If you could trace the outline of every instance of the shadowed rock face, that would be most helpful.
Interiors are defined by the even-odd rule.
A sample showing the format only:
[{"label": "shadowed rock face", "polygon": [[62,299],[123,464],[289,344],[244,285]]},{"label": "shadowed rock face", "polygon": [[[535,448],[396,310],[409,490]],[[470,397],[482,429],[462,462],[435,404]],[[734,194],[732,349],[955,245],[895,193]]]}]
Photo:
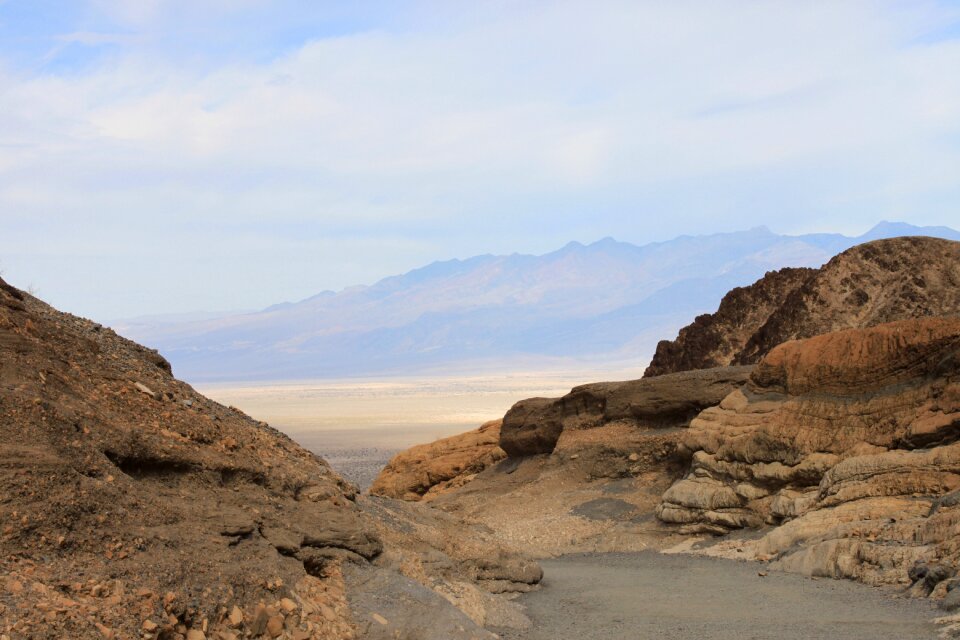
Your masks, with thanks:
[{"label": "shadowed rock face", "polygon": [[[365,576],[388,574],[390,584],[427,585],[429,593],[449,589],[440,600],[457,622],[454,638],[487,637],[480,626],[492,611],[511,609],[494,602],[476,567],[482,561],[503,579],[494,589],[528,588],[538,580],[531,565],[453,518],[421,517],[404,506],[362,498],[321,460],[266,424],[204,398],[173,377],[164,358],[94,323],[59,312],[0,280],[0,515],[0,632],[16,638],[75,638],[150,637],[181,638],[190,630],[206,629],[207,637],[257,637],[267,631],[271,637],[351,638],[376,612],[363,609]],[[399,573],[400,561],[424,567],[414,578]],[[409,631],[396,619],[385,625],[391,634]]]},{"label": "shadowed rock face", "polygon": [[915,589],[929,592],[954,573],[960,559],[960,511],[951,493],[960,488],[960,318],[927,318],[883,324],[869,329],[846,330],[784,344],[772,350],[753,371],[749,383],[694,419],[680,446],[693,458],[689,473],[666,492],[656,514],[662,521],[682,525],[683,531],[722,533],[736,528],[778,525],[758,542],[754,551],[759,557],[776,559],[782,567],[811,574],[850,577],[873,583],[910,583],[913,564],[943,564],[951,569],[931,585],[929,579]]},{"label": "shadowed rock face", "polygon": [[857,246],[836,256],[818,270],[788,269],[770,273],[751,286],[732,290],[723,300],[716,314],[701,316],[681,330],[677,339],[660,343],[645,376],[650,377],[683,370],[732,364],[754,364],[782,342],[849,328],[868,327],[896,320],[930,316],[960,316],[960,242],[922,237],[911,237],[876,241]]},{"label": "shadowed rock face", "polygon": [[582,429],[622,420],[644,423],[648,427],[667,428],[684,426],[703,409],[716,404],[731,391],[746,381],[752,367],[725,367],[707,370],[686,372],[655,378],[620,382],[593,383],[576,387],[568,394],[558,399],[534,398],[518,402],[505,415],[500,433],[500,447],[513,458],[552,453],[564,429]]}]

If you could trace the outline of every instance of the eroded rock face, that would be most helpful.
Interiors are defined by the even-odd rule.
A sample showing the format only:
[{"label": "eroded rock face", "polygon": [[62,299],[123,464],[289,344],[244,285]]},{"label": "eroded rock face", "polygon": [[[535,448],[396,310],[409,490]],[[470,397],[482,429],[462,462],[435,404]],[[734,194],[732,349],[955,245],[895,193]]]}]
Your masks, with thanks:
[{"label": "eroded rock face", "polygon": [[505,416],[500,433],[500,447],[510,456],[515,458],[552,453],[565,429],[586,429],[621,420],[642,423],[647,427],[667,428],[684,426],[704,408],[717,404],[731,391],[747,381],[751,367],[721,367],[707,370],[684,372],[656,378],[617,382],[594,383],[576,387],[567,395],[557,399],[535,398],[517,402]]},{"label": "eroded rock face", "polygon": [[723,298],[717,313],[701,316],[682,330],[674,341],[661,341],[645,376],[650,377],[683,370],[734,364],[755,364],[780,343],[848,328],[860,328],[908,318],[960,315],[960,242],[924,237],[911,237],[875,241],[854,247],[836,256],[818,270],[786,269],[769,273],[751,286],[734,289]]},{"label": "eroded rock face", "polygon": [[413,447],[394,456],[374,481],[369,491],[371,495],[408,500],[430,500],[440,493],[468,482],[477,473],[506,457],[506,453],[499,447],[501,420],[486,423],[476,430]]},{"label": "eroded rock face", "polygon": [[[597,383],[578,387],[562,398],[528,400],[517,404],[504,420],[500,443],[518,454],[486,467],[478,473],[460,477],[446,489],[430,496],[430,506],[482,525],[500,540],[537,557],[588,551],[637,550],[657,546],[672,533],[652,516],[661,495],[684,470],[676,455],[678,441],[689,419],[746,381],[751,367],[684,373],[652,380]],[[513,434],[502,437],[509,424],[518,425]],[[546,440],[546,446],[530,446]]]},{"label": "eroded rock face", "polygon": [[847,330],[783,344],[771,351],[753,371],[749,383],[694,419],[681,444],[692,458],[690,472],[666,492],[656,514],[662,521],[680,525],[682,531],[722,533],[736,528],[775,525],[753,549],[758,557],[775,559],[781,567],[810,574],[853,578],[872,583],[910,583],[909,571],[917,562],[957,567],[960,514],[953,496],[960,484],[960,319],[930,318],[884,324],[868,329]]},{"label": "eroded rock face", "polygon": [[[433,593],[463,585],[489,595],[463,548],[486,549],[492,565],[507,570],[522,559],[501,550],[493,554],[491,540],[451,521],[432,520],[406,535],[407,565],[420,561],[424,578],[406,575],[396,563],[398,536],[382,520],[385,512],[369,507],[325,462],[264,423],[204,398],[174,377],[162,356],[124,339],[100,325],[59,312],[0,280],[0,513],[0,632],[13,638],[212,637],[352,638],[365,627],[350,599],[363,600],[362,582],[353,576],[389,572],[391,584],[424,585]],[[452,566],[438,568],[425,561],[442,537],[457,548]],[[440,601],[472,610],[489,601],[472,592],[474,599],[441,596]],[[448,637],[473,638],[486,634],[472,622]],[[410,631],[395,624],[391,632]]]}]

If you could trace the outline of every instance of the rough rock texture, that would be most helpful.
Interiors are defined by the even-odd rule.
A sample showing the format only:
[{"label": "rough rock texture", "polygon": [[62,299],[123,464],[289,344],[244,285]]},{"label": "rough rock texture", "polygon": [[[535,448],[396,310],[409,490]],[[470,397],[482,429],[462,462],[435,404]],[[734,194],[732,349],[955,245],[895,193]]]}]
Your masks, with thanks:
[{"label": "rough rock texture", "polygon": [[500,432],[500,447],[510,456],[515,458],[552,452],[565,429],[586,429],[617,421],[633,421],[650,427],[667,428],[684,426],[704,408],[717,404],[732,390],[745,382],[751,367],[730,367],[680,373],[651,379],[587,384],[576,387],[568,394],[559,399],[535,398],[517,402],[505,415]]},{"label": "rough rock texture", "polygon": [[[347,638],[361,636],[372,614],[351,602],[364,600],[363,581],[354,577],[388,573],[390,581],[418,594],[417,584],[462,609],[468,620],[447,635],[452,638],[480,638],[488,635],[474,620],[503,608],[487,599],[520,583],[529,589],[540,577],[520,557],[498,548],[485,533],[436,517],[405,533],[385,523],[385,508],[361,498],[321,460],[269,426],[205,398],[174,378],[164,358],[94,323],[58,312],[0,280],[0,635],[11,638],[274,638]],[[396,560],[402,555],[406,566],[418,562],[424,570],[411,577]],[[444,548],[450,565],[426,562]],[[478,553],[486,559],[485,573],[475,567]],[[484,586],[495,573],[503,582]],[[411,629],[394,626],[392,630],[406,635]]]},{"label": "rough rock texture", "polygon": [[[562,398],[521,402],[508,413],[501,431],[501,446],[526,454],[539,450],[519,443],[544,442],[543,432],[550,431],[549,455],[525,455],[509,457],[432,496],[430,504],[437,509],[452,513],[494,534],[498,540],[538,557],[580,551],[635,550],[663,544],[674,533],[652,516],[661,495],[684,470],[676,454],[677,442],[687,422],[705,407],[720,401],[728,392],[747,381],[750,366],[680,374],[651,380],[599,383],[578,387]],[[512,436],[502,437],[508,423],[518,425]],[[545,426],[545,430],[531,436],[522,431]]]},{"label": "rough rock texture", "polygon": [[930,316],[960,316],[960,242],[924,237],[909,237],[876,241],[856,246],[836,256],[818,270],[786,269],[770,273],[749,287],[734,289],[723,298],[717,313],[700,316],[691,324],[681,330],[676,340],[660,342],[645,376],[651,377],[684,370],[733,364],[754,364],[775,347],[784,342],[848,328],[868,327],[896,320]]},{"label": "rough rock texture", "polygon": [[468,482],[479,472],[507,456],[499,446],[501,420],[486,423],[476,430],[413,447],[394,456],[373,482],[369,492],[373,495],[414,501],[422,499],[428,501],[440,493]]},{"label": "rough rock texture", "polygon": [[960,318],[927,318],[883,324],[872,328],[841,331],[781,345],[770,352],[753,371],[750,382],[693,420],[681,446],[692,459],[689,473],[666,491],[656,513],[662,521],[681,525],[680,531],[722,533],[739,528],[775,527],[750,546],[755,557],[773,560],[781,568],[813,575],[854,578],[868,583],[913,583],[916,593],[943,595],[960,562],[960,390]]},{"label": "rough rock texture", "polygon": [[786,296],[801,286],[816,273],[816,269],[802,268],[786,268],[770,272],[750,286],[734,288],[723,297],[716,313],[697,316],[691,324],[681,329],[677,338],[672,341],[663,340],[659,342],[651,363],[644,373],[644,377],[653,377],[676,372],[710,368],[732,364],[753,334],[783,303]]}]

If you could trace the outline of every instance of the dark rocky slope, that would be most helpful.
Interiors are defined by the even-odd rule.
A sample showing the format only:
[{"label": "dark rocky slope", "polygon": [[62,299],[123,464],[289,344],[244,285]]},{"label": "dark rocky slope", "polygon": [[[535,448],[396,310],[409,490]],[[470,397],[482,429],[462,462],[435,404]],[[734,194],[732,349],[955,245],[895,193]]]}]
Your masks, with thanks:
[{"label": "dark rocky slope", "polygon": [[907,318],[960,315],[960,242],[924,237],[907,237],[876,241],[856,246],[836,256],[818,270],[788,269],[769,273],[751,286],[734,289],[724,297],[717,312],[697,317],[693,323],[682,329],[675,340],[660,342],[645,376],[652,377],[678,371],[735,364],[755,364],[774,347],[786,341],[848,328],[865,327]]},{"label": "dark rocky slope", "polygon": [[[59,312],[0,280],[0,633],[6,638],[142,638],[185,639],[257,637],[297,639],[369,637],[482,638],[484,624],[523,625],[517,607],[492,594],[532,588],[540,579],[539,567],[498,546],[488,535],[447,516],[404,503],[361,498],[320,459],[264,423],[206,399],[172,376],[169,364],[158,355],[94,323]],[[410,611],[433,610],[429,628]]]}]

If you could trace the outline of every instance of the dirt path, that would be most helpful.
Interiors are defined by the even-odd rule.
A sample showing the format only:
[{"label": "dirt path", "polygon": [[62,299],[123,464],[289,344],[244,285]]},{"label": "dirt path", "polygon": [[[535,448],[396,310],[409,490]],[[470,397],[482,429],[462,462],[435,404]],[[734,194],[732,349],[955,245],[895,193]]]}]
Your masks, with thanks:
[{"label": "dirt path", "polygon": [[895,597],[895,592],[839,580],[813,580],[796,575],[771,572],[765,577],[757,576],[763,565],[700,557],[647,552],[634,554],[575,555],[542,562],[545,572],[544,589],[521,598],[535,626],[531,631],[502,631],[504,640],[640,640],[649,639],[772,640],[861,640],[924,640],[937,638],[937,630],[931,621],[938,612],[929,602]]}]

